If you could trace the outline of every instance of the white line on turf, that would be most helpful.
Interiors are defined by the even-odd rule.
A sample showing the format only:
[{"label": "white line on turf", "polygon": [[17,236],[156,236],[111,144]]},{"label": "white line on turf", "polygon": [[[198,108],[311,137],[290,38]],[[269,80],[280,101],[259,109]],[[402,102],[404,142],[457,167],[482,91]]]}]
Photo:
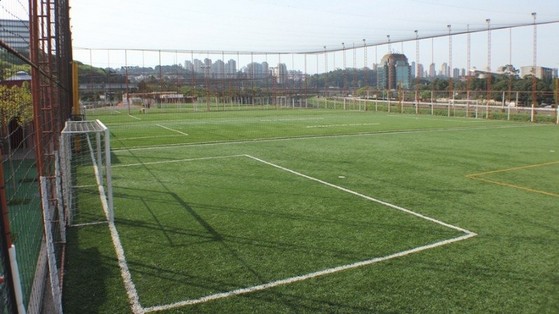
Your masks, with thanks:
[{"label": "white line on turf", "polygon": [[303,174],[298,172],[275,164],[250,155],[244,155],[247,157],[257,161],[271,166],[296,175],[322,184],[331,187],[354,195],[385,206],[402,211],[407,213],[418,217],[438,224],[449,228],[463,232],[469,234],[473,232],[467,230],[438,220],[418,213],[402,207],[377,199],[354,191],[319,179]]},{"label": "white line on turf", "polygon": [[106,221],[99,221],[95,222],[85,223],[77,224],[73,224],[69,226],[71,227],[80,227],[93,226],[98,225],[105,224],[109,223]]},{"label": "white line on turf", "polygon": [[473,128],[469,127],[443,128],[420,130],[422,129],[404,130],[399,130],[372,132],[363,132],[355,134],[335,135],[318,135],[290,137],[259,138],[233,141],[220,141],[200,143],[187,143],[169,144],[158,146],[139,146],[133,147],[112,149],[113,152],[124,151],[135,151],[152,150],[173,149],[183,147],[200,147],[205,146],[228,145],[274,142],[300,140],[325,139],[331,139],[353,137],[362,137],[375,136],[394,135],[417,134],[422,133],[445,132],[468,131],[493,130],[496,129],[522,128],[527,127],[541,127],[546,125],[541,124],[539,125],[526,125],[498,126],[494,127],[490,126],[478,127]]},{"label": "white line on turf", "polygon": [[143,309],[145,313],[169,310],[190,305],[198,304],[239,295],[251,293],[310,279],[343,271],[362,267],[392,259],[401,257],[468,239],[477,235],[476,233],[412,211],[365,195],[324,181],[275,164],[250,155],[241,155],[243,156],[276,168],[343,191],[366,199],[388,207],[393,208],[449,228],[463,232],[465,234],[455,238],[444,240],[402,251],[393,254],[326,269],[302,275],[265,283],[263,284],[205,296],[195,299],[186,300],[170,304],[148,307]]},{"label": "white line on turf", "polygon": [[143,120],[140,118],[136,117],[132,115],[127,115],[130,117],[137,120]]},{"label": "white line on turf", "polygon": [[264,122],[284,122],[303,121],[309,121],[320,120],[324,120],[324,118],[317,117],[319,118],[288,118],[270,119],[262,119],[259,121]]},{"label": "white line on turf", "polygon": [[168,310],[189,305],[193,305],[230,297],[264,290],[283,285],[285,285],[339,272],[362,267],[392,259],[401,257],[442,246],[468,239],[477,235],[473,233],[470,233],[459,237],[438,242],[422,246],[385,256],[340,266],[319,271],[299,276],[288,278],[254,286],[206,296],[196,299],[187,300],[171,304],[144,308],[145,313]]},{"label": "white line on turf", "polygon": [[[141,314],[146,313],[140,303],[136,287],[132,280],[132,276],[128,267],[123,247],[113,219],[111,219],[112,213],[109,213],[109,208],[103,184],[100,181],[98,173],[99,169],[97,167],[93,150],[90,151],[91,157],[93,162],[95,175],[98,187],[101,204],[104,212],[106,216],[110,232],[121,273],[125,288],[131,305],[131,309],[134,314]],[[91,146],[89,139],[88,141],[89,145]]]},{"label": "white line on turf", "polygon": [[321,125],[309,125],[305,127],[307,128],[321,128],[340,127],[359,126],[373,126],[380,125],[380,123],[355,123],[351,124],[339,124]]},{"label": "white line on turf", "polygon": [[182,137],[182,135],[178,134],[173,134],[171,135],[167,135],[151,136],[133,137],[126,137],[120,138],[122,137],[115,138],[116,140],[121,141],[131,140],[150,139],[157,139],[165,137],[167,138],[174,137]]},{"label": "white line on turf", "polygon": [[167,130],[178,133],[183,135],[188,136],[188,134],[178,130],[167,127],[160,124],[156,124],[156,126],[160,127]]},{"label": "white line on turf", "polygon": [[247,155],[228,155],[226,156],[205,157],[195,158],[191,158],[175,160],[167,160],[152,162],[138,163],[128,164],[116,165],[112,165],[113,168],[120,167],[125,167],[140,166],[149,165],[162,164],[175,163],[205,160],[221,159],[228,158],[240,157],[244,157]]}]

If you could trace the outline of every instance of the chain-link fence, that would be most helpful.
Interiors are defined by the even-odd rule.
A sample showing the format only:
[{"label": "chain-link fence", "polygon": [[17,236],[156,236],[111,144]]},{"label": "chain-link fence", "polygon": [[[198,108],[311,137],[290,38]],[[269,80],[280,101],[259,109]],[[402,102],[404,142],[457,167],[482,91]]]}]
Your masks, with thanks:
[{"label": "chain-link fence", "polygon": [[0,2],[0,151],[2,158],[0,165],[0,202],[1,208],[0,235],[0,313],[22,313],[61,312],[60,293],[62,283],[57,280],[64,264],[64,242],[60,230],[64,229],[64,217],[49,210],[62,205],[57,196],[56,182],[60,176],[57,172],[58,139],[64,123],[70,115],[71,105],[70,71],[71,51],[67,0],[20,1]]}]

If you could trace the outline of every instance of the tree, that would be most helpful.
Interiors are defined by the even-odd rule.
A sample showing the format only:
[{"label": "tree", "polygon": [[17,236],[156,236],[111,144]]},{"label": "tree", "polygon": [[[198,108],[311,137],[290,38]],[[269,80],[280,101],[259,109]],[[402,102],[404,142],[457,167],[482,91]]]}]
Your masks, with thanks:
[{"label": "tree", "polygon": [[32,121],[33,117],[33,109],[31,92],[28,84],[24,83],[21,87],[16,86],[10,87],[4,85],[0,85],[0,120],[2,135],[3,139],[8,137],[8,126],[11,121],[15,119],[20,126],[23,126]]}]

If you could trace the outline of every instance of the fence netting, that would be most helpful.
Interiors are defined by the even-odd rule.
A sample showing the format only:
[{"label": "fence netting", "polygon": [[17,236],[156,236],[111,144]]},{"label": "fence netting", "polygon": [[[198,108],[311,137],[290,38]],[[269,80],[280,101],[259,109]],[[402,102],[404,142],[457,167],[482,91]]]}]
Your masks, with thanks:
[{"label": "fence netting", "polygon": [[34,0],[30,1],[1,1],[0,6],[0,157],[0,204],[2,213],[0,227],[0,313],[61,313],[61,293],[65,243],[64,235],[65,218],[61,209],[64,205],[60,192],[59,139],[64,123],[71,115],[71,90],[70,86],[71,42],[69,29],[68,2],[64,0]]}]

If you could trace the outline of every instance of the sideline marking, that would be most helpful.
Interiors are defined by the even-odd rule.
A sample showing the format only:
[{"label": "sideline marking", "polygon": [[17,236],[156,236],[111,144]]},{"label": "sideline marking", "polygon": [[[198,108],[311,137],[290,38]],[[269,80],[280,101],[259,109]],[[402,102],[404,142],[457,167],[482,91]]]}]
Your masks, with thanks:
[{"label": "sideline marking", "polygon": [[[330,183],[298,172],[275,164],[253,156],[245,154],[246,155],[237,155],[229,157],[246,157],[259,162],[322,184],[366,199],[394,209],[396,209],[443,226],[465,233],[464,235],[454,238],[448,239],[402,251],[381,257],[377,257],[362,261],[330,268],[306,274],[278,280],[254,286],[232,290],[227,292],[217,293],[195,299],[191,299],[169,304],[142,308],[145,313],[170,310],[190,305],[198,304],[239,295],[251,293],[310,279],[343,271],[362,267],[392,259],[401,257],[457,242],[465,240],[476,236],[476,233],[412,211],[396,205],[385,202],[363,194]],[[134,303],[132,299],[130,303]]]},{"label": "sideline marking", "polygon": [[160,127],[167,130],[178,133],[183,135],[188,136],[188,134],[178,130],[167,127],[160,124],[156,124],[156,126]]},{"label": "sideline marking", "polygon": [[559,194],[530,188],[529,187],[521,186],[505,182],[484,178],[481,177],[483,176],[498,173],[509,172],[533,168],[546,166],[550,165],[559,164],[559,161],[552,161],[554,162],[549,162],[509,168],[477,173],[466,175],[467,178],[484,182],[512,188],[534,193],[546,195],[548,196],[559,197]]},{"label": "sideline marking", "polygon": [[[128,266],[121,241],[113,219],[111,220],[106,195],[103,184],[100,181],[98,173],[99,171],[93,150],[90,148],[90,153],[93,164],[93,168],[98,188],[101,204],[106,217],[118,262],[121,271],[121,275],[130,304],[132,312],[135,314],[143,314],[145,312],[139,301],[139,296],[135,285],[132,280],[132,276]],[[91,143],[88,138],[88,143],[91,148]]]},{"label": "sideline marking", "polygon": [[137,120],[142,120],[142,119],[135,116],[129,114],[128,116],[133,118]]}]

